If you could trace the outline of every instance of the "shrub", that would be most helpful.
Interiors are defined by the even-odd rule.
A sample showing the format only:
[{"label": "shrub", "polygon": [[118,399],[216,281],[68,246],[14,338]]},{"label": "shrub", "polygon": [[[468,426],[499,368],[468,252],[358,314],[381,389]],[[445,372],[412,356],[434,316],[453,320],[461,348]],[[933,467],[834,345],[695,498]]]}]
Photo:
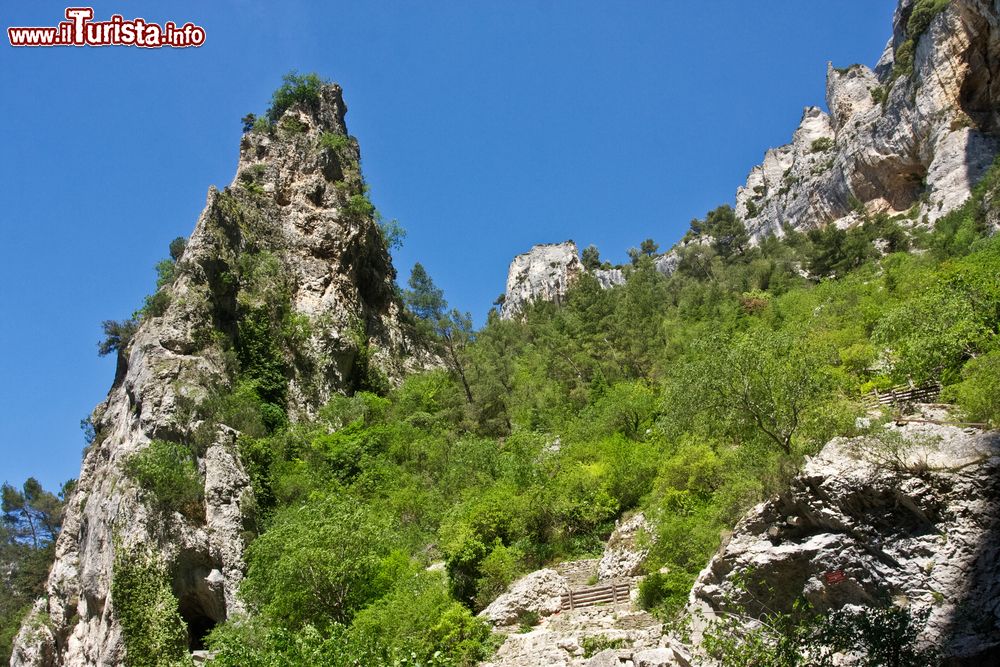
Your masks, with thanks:
[{"label": "shrub", "polygon": [[597,635],[599,636],[589,636],[582,639],[581,644],[584,658],[590,658],[604,650],[611,649],[618,649],[626,646],[626,640],[621,638],[617,639],[613,639],[605,636]]},{"label": "shrub", "polygon": [[539,624],[540,620],[540,615],[537,611],[523,610],[518,613],[517,619],[518,629],[520,633],[530,632],[533,628]]},{"label": "shrub", "polygon": [[160,317],[164,315],[171,304],[172,298],[168,291],[162,289],[156,291],[154,294],[146,296],[144,304],[140,311],[141,319],[145,319],[151,317]]},{"label": "shrub", "polygon": [[686,600],[692,579],[686,576],[679,576],[668,573],[655,572],[648,575],[640,582],[638,594],[638,605],[645,610],[654,610],[667,602],[673,611],[682,607]]},{"label": "shrub", "polygon": [[1000,426],[1000,393],[997,389],[1000,385],[1000,351],[994,351],[969,361],[962,370],[962,382],[945,389],[945,397],[956,402],[969,420],[988,422],[995,426]]},{"label": "shrub", "polygon": [[833,148],[835,144],[833,139],[828,137],[822,137],[813,141],[810,146],[810,151],[813,153],[824,152]]},{"label": "shrub", "polygon": [[188,664],[188,639],[184,623],[178,612],[178,602],[172,593],[166,567],[147,547],[141,546],[130,551],[116,545],[111,590],[114,614],[121,626],[126,652],[124,663],[126,667],[175,667]]},{"label": "shrub", "polygon": [[300,104],[307,107],[314,107],[318,104],[322,87],[327,82],[314,73],[300,75],[293,71],[284,75],[282,85],[273,93],[271,104],[266,113],[266,118],[272,124],[277,122],[287,109],[296,104]]},{"label": "shrub", "polygon": [[497,539],[490,554],[480,563],[479,570],[481,575],[477,582],[476,604],[478,608],[484,608],[497,597],[504,592],[509,584],[514,581],[519,571],[519,561],[522,555],[514,548],[505,546]]},{"label": "shrub", "polygon": [[297,118],[290,116],[289,117],[282,119],[279,126],[281,130],[290,134],[300,134],[308,132],[308,125]]},{"label": "shrub", "polygon": [[262,116],[255,119],[252,126],[252,131],[261,134],[268,134],[274,129],[274,125],[266,116]]},{"label": "shrub", "polygon": [[357,218],[370,218],[374,216],[375,212],[375,207],[370,201],[365,194],[353,194],[348,200],[345,207],[348,214]]},{"label": "shrub", "polygon": [[187,245],[187,240],[183,237],[176,237],[169,243],[169,251],[170,257],[174,262],[179,261],[185,250]]},{"label": "shrub", "polygon": [[323,625],[349,622],[356,612],[386,592],[389,584],[387,571],[392,569],[390,536],[386,519],[366,507],[333,495],[279,511],[275,516],[270,529],[252,543],[248,552],[248,570],[242,591],[245,598],[266,614],[296,629],[311,623]]},{"label": "shrub", "polygon": [[906,30],[908,38],[915,43],[918,42],[920,37],[926,32],[935,16],[946,8],[951,0],[917,0],[913,7],[911,14],[907,22]]},{"label": "shrub", "polygon": [[98,355],[105,356],[113,352],[125,350],[138,328],[139,324],[135,318],[121,321],[111,320],[105,320],[102,324],[102,328],[106,337],[98,343]]},{"label": "shrub", "polygon": [[894,59],[893,70],[893,76],[897,78],[910,76],[913,71],[915,52],[915,42],[911,39],[907,39],[897,48]]},{"label": "shrub", "polygon": [[335,132],[323,131],[319,137],[319,146],[325,149],[336,152],[345,148],[351,143],[347,136]]},{"label": "shrub", "polygon": [[204,489],[193,454],[186,446],[165,440],[153,440],[147,447],[129,457],[125,464],[125,472],[150,498],[154,506],[165,512],[177,511],[192,521],[204,521],[203,497]]},{"label": "shrub", "polygon": [[873,101],[884,106],[888,98],[888,91],[885,86],[876,86],[870,90]]}]

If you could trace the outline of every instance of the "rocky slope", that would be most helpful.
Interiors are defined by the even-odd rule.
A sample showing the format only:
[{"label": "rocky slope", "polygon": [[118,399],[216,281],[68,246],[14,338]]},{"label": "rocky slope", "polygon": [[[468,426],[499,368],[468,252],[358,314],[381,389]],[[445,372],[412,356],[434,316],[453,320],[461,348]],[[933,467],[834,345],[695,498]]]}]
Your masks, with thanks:
[{"label": "rocky slope", "polygon": [[[482,667],[675,667],[687,664],[688,651],[663,635],[663,623],[655,617],[637,608],[635,600],[638,570],[648,551],[635,538],[649,526],[642,514],[638,514],[618,526],[610,538],[601,559],[566,562],[530,574],[512,584],[507,591],[480,613],[507,637],[492,660]],[[600,605],[564,608],[563,601],[571,590],[577,592],[611,582],[631,593],[626,599]],[[530,627],[518,627],[527,612],[537,614],[538,623]]]},{"label": "rocky slope", "polygon": [[771,233],[781,235],[784,225],[799,230],[830,224],[849,226],[859,221],[859,212],[899,214],[909,212],[911,219],[932,222],[966,201],[973,186],[992,163],[1000,148],[996,134],[1000,97],[996,83],[1000,72],[1000,13],[994,3],[983,0],[955,0],[935,16],[916,43],[911,74],[906,74],[906,64],[894,60],[906,58],[907,25],[916,1],[901,0],[895,15],[893,35],[874,70],[860,64],[839,70],[830,65],[827,75],[827,114],[815,107],[807,108],[790,144],[767,151],[762,164],[754,168],[737,194],[737,212],[756,241]]},{"label": "rocky slope", "polygon": [[[207,204],[177,265],[176,278],[157,295],[167,306],[147,316],[120,355],[114,387],[92,417],[98,437],[86,454],[75,493],[70,500],[45,599],[38,601],[17,639],[12,665],[119,665],[123,659],[123,637],[110,595],[116,555],[146,544],[166,567],[194,648],[208,629],[241,607],[236,594],[243,572],[244,531],[255,499],[235,441],[238,433],[223,420],[206,416],[206,398],[232,390],[237,374],[232,361],[252,345],[251,323],[287,326],[286,344],[275,360],[286,382],[285,407],[291,419],[310,414],[334,393],[362,386],[374,376],[397,379],[406,368],[429,361],[408,339],[392,289],[394,274],[384,241],[363,195],[357,144],[347,136],[341,88],[328,84],[314,104],[292,105],[272,129],[256,129],[243,135],[236,178],[223,192],[210,188]],[[127,459],[156,439],[186,442],[205,437],[209,435],[197,462],[204,479],[204,520],[156,511],[122,469]]]},{"label": "rocky slope", "polygon": [[[906,31],[916,0],[900,0],[895,14],[892,37],[875,69],[859,64],[840,69],[828,66],[826,101],[829,114],[814,106],[806,109],[790,143],[767,151],[761,164],[752,169],[745,184],[736,193],[736,214],[745,224],[754,244],[770,234],[782,236],[787,228],[802,231],[833,224],[846,228],[860,223],[864,214],[886,213],[916,224],[929,224],[961,205],[1000,151],[1000,8],[986,0],[954,0],[933,18],[914,46],[912,72],[906,73],[905,63],[896,67],[896,55],[911,36]],[[564,297],[569,280],[582,269],[566,244],[537,246],[514,260],[509,271],[504,315],[509,317],[535,298],[558,302]],[[667,276],[676,271],[682,242],[657,259],[657,268]],[[605,280],[598,276],[606,288],[620,283],[621,275]]]},{"label": "rocky slope", "polygon": [[[789,611],[794,600],[803,596],[818,612],[851,604],[895,603],[908,606],[917,618],[925,610],[929,615],[921,637],[943,648],[952,665],[995,664],[1000,657],[1000,583],[995,576],[1000,549],[1000,433],[942,425],[914,423],[879,429],[901,437],[877,440],[875,436],[835,440],[805,466],[787,493],[755,508],[736,527],[732,537],[704,570],[691,592],[691,606],[708,614],[736,609],[758,615],[765,609]],[[940,420],[947,417],[940,409],[927,408],[913,417]]]}]

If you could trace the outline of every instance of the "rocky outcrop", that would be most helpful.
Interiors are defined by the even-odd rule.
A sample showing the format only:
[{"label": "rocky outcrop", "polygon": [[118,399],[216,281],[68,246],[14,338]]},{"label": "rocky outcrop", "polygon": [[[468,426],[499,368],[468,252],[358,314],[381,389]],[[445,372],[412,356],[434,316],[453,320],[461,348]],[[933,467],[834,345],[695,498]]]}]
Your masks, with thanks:
[{"label": "rocky outcrop", "polygon": [[626,280],[624,272],[618,268],[604,268],[587,271],[580,260],[577,246],[572,240],[563,243],[535,245],[527,252],[517,256],[510,264],[503,303],[500,312],[501,318],[510,319],[522,312],[526,305],[537,300],[559,304],[563,302],[570,286],[581,274],[590,273],[604,290],[624,284]]},{"label": "rocky outcrop", "polygon": [[[738,608],[757,614],[770,610],[789,610],[796,599],[803,596],[819,612],[849,604],[868,605],[893,601],[929,615],[921,638],[944,648],[955,664],[992,664],[1000,654],[1000,583],[995,576],[1000,547],[1000,435],[945,425],[908,424],[888,427],[889,436],[834,440],[806,465],[787,493],[752,510],[736,527],[732,537],[701,574],[692,591],[692,607],[713,612]],[[941,420],[942,412],[929,409],[917,416]]]},{"label": "rocky outcrop", "polygon": [[565,296],[570,285],[584,271],[576,244],[571,241],[557,244],[542,244],[532,247],[529,251],[514,258],[509,268],[504,300],[501,310],[501,317],[509,319],[520,313],[526,305],[536,300],[561,303]]},{"label": "rocky outcrop", "polygon": [[664,638],[662,623],[650,614],[621,605],[585,608],[567,611],[542,619],[538,625],[526,632],[510,633],[491,661],[481,667],[636,667],[640,665],[651,667],[671,667],[687,665],[683,648],[674,645]]},{"label": "rocky outcrop", "polygon": [[[44,601],[39,601],[17,638],[12,665],[122,665],[124,644],[110,593],[116,552],[148,547],[165,563],[194,649],[206,631],[241,607],[236,593],[244,570],[244,536],[252,519],[253,493],[236,444],[237,430],[205,411],[206,398],[231,390],[236,379],[231,361],[244,344],[239,324],[247,314],[283,307],[294,329],[279,359],[287,381],[286,410],[292,418],[310,415],[335,392],[349,390],[376,373],[390,380],[428,359],[408,341],[393,290],[393,271],[383,238],[363,197],[358,146],[347,135],[340,87],[328,85],[314,104],[292,106],[271,130],[255,130],[243,136],[236,179],[222,192],[210,188],[207,204],[176,268],[176,278],[157,295],[161,307],[150,312],[120,355],[115,384],[92,418],[98,437],[86,453],[76,489],[69,501]],[[204,514],[194,517],[155,509],[124,471],[125,462],[155,439],[197,443],[198,464],[204,483]]]},{"label": "rocky outcrop", "polygon": [[762,164],[754,168],[736,195],[737,211],[756,242],[769,234],[782,235],[786,226],[802,231],[831,223],[847,227],[859,221],[859,212],[903,214],[914,220],[931,222],[964,203],[976,183],[1000,151],[997,135],[1000,92],[996,84],[1000,69],[1000,9],[987,0],[955,0],[935,17],[916,45],[912,74],[894,74],[894,54],[906,39],[905,28],[914,2],[902,0],[896,13],[894,35],[874,71],[861,64],[844,69],[827,69],[827,114],[814,107],[807,108],[790,144],[767,151]]},{"label": "rocky outcrop", "polygon": [[598,566],[598,579],[603,580],[631,577],[641,574],[642,566],[649,551],[650,527],[643,514],[639,513],[618,525],[608,540]]},{"label": "rocky outcrop", "polygon": [[506,626],[516,624],[527,614],[536,614],[540,616],[547,616],[557,613],[561,607],[563,597],[569,593],[569,587],[565,578],[553,569],[542,569],[529,574],[512,584],[507,591],[502,594],[479,614],[496,626]]}]

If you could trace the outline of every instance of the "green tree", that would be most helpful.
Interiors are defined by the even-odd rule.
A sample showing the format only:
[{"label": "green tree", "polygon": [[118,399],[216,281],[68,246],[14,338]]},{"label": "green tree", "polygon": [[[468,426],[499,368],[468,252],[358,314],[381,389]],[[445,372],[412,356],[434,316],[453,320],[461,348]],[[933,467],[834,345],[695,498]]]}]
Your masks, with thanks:
[{"label": "green tree", "polygon": [[43,489],[41,484],[33,477],[26,480],[20,490],[5,482],[2,487],[2,517],[3,523],[15,538],[21,540],[30,540],[32,547],[36,550],[55,540],[61,527],[62,515],[62,500],[54,494]]},{"label": "green tree", "polygon": [[348,623],[356,612],[384,593],[392,582],[393,561],[389,558],[394,544],[389,523],[370,508],[332,495],[280,510],[275,516],[271,527],[250,545],[247,575],[242,590],[247,599],[266,615],[295,629],[311,623],[323,628],[332,623]]},{"label": "green tree", "polygon": [[295,70],[283,75],[281,86],[273,93],[271,103],[266,113],[267,119],[272,123],[278,122],[285,111],[295,104],[301,104],[307,107],[314,107],[318,104],[321,90],[327,82],[314,73],[299,75]]},{"label": "green tree", "polygon": [[473,338],[471,315],[454,309],[447,311],[447,302],[441,289],[437,287],[429,275],[420,263],[415,263],[408,284],[410,289],[404,292],[404,301],[426,333],[440,341],[450,366],[460,379],[469,404],[475,403],[461,355],[461,351]]},{"label": "green tree", "polygon": [[601,266],[600,254],[598,248],[594,245],[590,245],[582,251],[581,258],[582,263],[585,269],[592,271],[599,269]]},{"label": "green tree", "polygon": [[712,247],[722,257],[727,258],[744,251],[749,241],[748,233],[743,222],[738,220],[732,207],[724,205],[709,212],[703,224],[700,226],[703,232],[713,237]]},{"label": "green tree", "polygon": [[[755,435],[763,436],[786,454],[792,454],[794,437],[803,425],[806,413],[822,399],[826,385],[816,352],[797,342],[790,334],[756,328],[736,335],[729,341],[713,338],[697,346],[697,357],[679,370],[680,375],[675,378],[667,404],[672,406],[679,421],[708,417],[706,423],[721,425],[724,433],[739,439]],[[677,411],[688,413],[686,418]]]},{"label": "green tree", "polygon": [[179,261],[185,250],[187,245],[187,240],[183,237],[176,237],[169,243],[169,253],[170,257],[174,262]]}]

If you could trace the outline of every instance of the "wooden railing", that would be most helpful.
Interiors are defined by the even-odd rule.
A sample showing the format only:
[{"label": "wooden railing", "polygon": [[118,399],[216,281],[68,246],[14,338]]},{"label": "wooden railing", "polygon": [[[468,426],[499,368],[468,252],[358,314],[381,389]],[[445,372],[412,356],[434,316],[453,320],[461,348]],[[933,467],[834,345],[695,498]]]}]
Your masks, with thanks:
[{"label": "wooden railing", "polygon": [[941,385],[936,381],[919,386],[907,385],[898,386],[882,392],[875,390],[865,398],[865,403],[873,407],[881,405],[885,406],[910,402],[933,402],[939,398],[941,391]]},{"label": "wooden railing", "polygon": [[604,585],[587,588],[572,590],[562,598],[562,610],[569,610],[601,604],[614,604],[628,602],[630,590],[627,584],[612,582]]}]

